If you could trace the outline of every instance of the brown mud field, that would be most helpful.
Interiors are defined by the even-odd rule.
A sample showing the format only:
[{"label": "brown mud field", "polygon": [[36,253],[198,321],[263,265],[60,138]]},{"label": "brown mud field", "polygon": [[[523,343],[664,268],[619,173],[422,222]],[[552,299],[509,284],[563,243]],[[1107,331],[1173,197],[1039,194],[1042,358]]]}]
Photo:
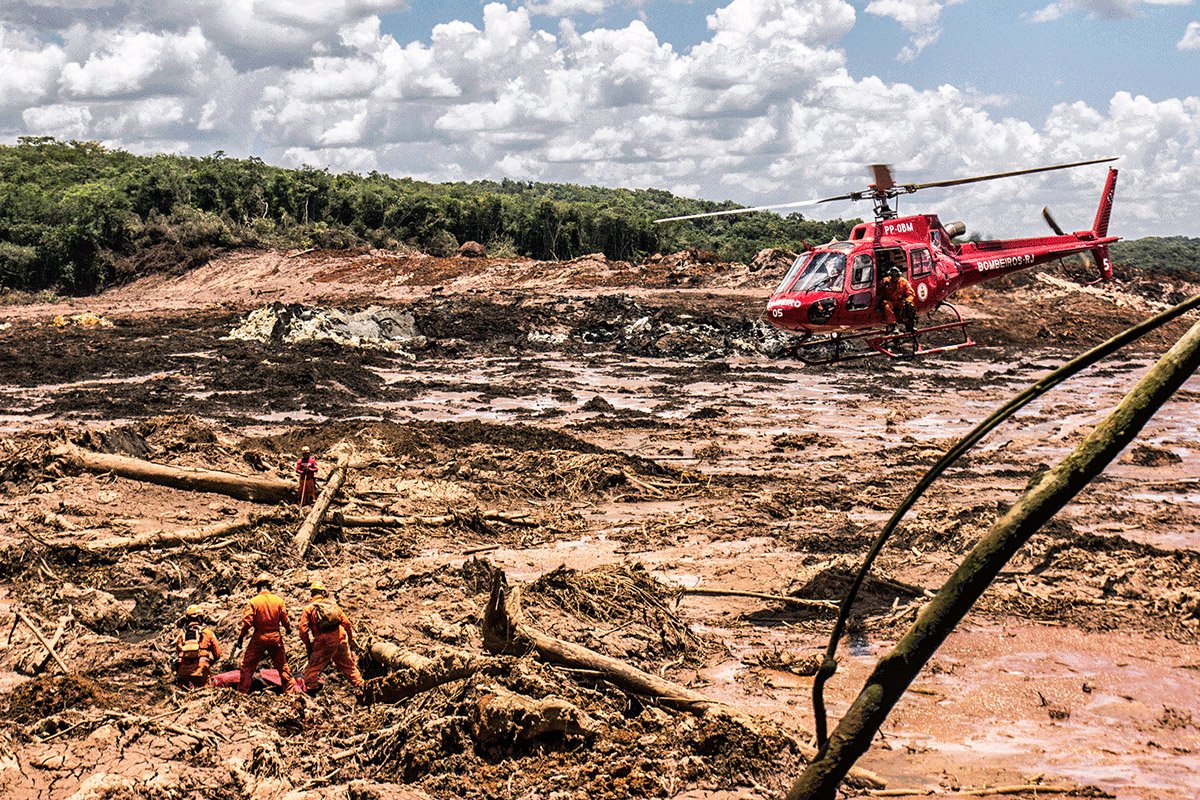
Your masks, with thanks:
[{"label": "brown mud field", "polygon": [[[680,255],[640,267],[592,257],[557,264],[317,252],[228,254],[179,277],[146,279],[90,299],[0,307],[0,796],[16,798],[779,798],[802,768],[812,731],[810,658],[825,646],[834,612],[818,603],[688,593],[696,588],[837,601],[878,528],[916,481],[959,436],[1046,371],[1197,287],[1151,279],[1081,288],[1065,268],[962,294],[960,307],[980,345],[934,358],[803,367],[759,316],[776,274]],[[937,795],[1037,783],[1087,796],[1193,799],[1200,777],[1200,382],[1191,380],[1108,470],[1028,543],[922,673],[860,763],[894,789]],[[1039,470],[1063,458],[1193,319],[1182,320],[1035,401],[938,481],[890,542],[862,596],[825,695],[834,722],[925,601]],[[324,580],[355,624],[370,688],[363,699],[331,671],[315,697],[209,689],[183,694],[171,684],[175,623],[187,604],[201,605],[227,651],[236,637],[250,577],[266,569],[297,618],[311,578]],[[65,444],[167,464],[287,479],[301,446],[314,449],[324,479],[340,451],[353,459],[336,510],[303,558],[291,546],[304,512],[292,503],[269,505],[80,470],[63,456]],[[522,652],[490,653],[485,613],[496,570],[522,595],[525,620],[539,630],[704,694],[742,714],[690,713],[618,686],[610,675]],[[453,679],[401,693],[397,688],[422,660],[471,667]],[[408,653],[410,667],[390,674],[377,654],[389,643]],[[20,616],[56,642],[57,664]],[[306,654],[291,636],[288,660],[300,672]],[[180,542],[179,531],[225,531]]]}]

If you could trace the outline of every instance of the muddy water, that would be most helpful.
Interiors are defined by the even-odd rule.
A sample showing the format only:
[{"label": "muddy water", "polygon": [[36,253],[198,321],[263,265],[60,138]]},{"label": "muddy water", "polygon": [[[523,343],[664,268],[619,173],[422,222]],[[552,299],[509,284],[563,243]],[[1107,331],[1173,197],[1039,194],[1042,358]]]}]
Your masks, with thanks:
[{"label": "muddy water", "polygon": [[[431,389],[404,401],[366,404],[380,417],[525,422],[582,431],[603,430],[606,443],[650,458],[663,458],[713,474],[757,473],[766,468],[812,470],[814,457],[823,464],[912,442],[943,450],[1007,398],[1023,389],[1059,361],[1046,358],[1029,364],[970,361],[885,364],[849,371],[805,368],[791,362],[745,359],[731,361],[716,375],[693,363],[605,354],[588,358],[476,359],[454,365],[460,382],[479,391]],[[1028,469],[1027,474],[998,478],[988,490],[1017,491],[1035,467],[1059,461],[1150,366],[1150,360],[1121,360],[1108,369],[1087,371],[1029,406],[989,437],[965,463],[982,473]],[[1114,464],[1095,490],[1102,495],[1120,492],[1123,505],[1196,507],[1197,491],[1153,491],[1142,483],[1186,478],[1200,451],[1200,404],[1186,399],[1170,403],[1152,420],[1138,440],[1172,451],[1182,459],[1178,465],[1160,465],[1152,469],[1123,462]],[[1200,532],[1168,527],[1156,531],[1120,529],[1136,540],[1168,548],[1200,548]],[[780,452],[772,449],[772,438],[780,434],[820,434],[836,440],[836,445],[822,451]],[[420,363],[378,373],[390,384],[444,381],[443,365]],[[1102,516],[1079,520],[1082,530],[1100,531],[1107,522]],[[717,442],[724,453],[698,460],[696,449]],[[1200,376],[1184,388],[1200,393]],[[593,410],[599,397],[613,410]],[[1003,453],[1001,466],[987,463]]]}]

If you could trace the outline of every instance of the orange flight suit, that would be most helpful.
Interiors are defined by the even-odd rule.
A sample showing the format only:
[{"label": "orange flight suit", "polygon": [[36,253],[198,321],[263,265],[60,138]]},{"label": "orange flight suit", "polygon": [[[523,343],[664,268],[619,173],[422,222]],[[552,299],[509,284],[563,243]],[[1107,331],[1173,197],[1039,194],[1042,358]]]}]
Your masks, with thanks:
[{"label": "orange flight suit", "polygon": [[885,321],[893,321],[898,324],[902,324],[910,333],[915,327],[916,311],[915,307],[916,297],[915,292],[907,279],[902,275],[895,278],[889,276],[884,278],[882,284],[883,306],[885,314]]},{"label": "orange flight suit", "polygon": [[247,605],[243,615],[240,640],[253,628],[253,634],[244,652],[240,668],[239,692],[248,693],[252,682],[254,671],[264,656],[269,657],[273,667],[279,672],[284,692],[291,691],[295,684],[288,667],[280,628],[290,635],[291,626],[284,601],[268,590],[261,590]]},{"label": "orange flight suit", "polygon": [[299,623],[299,635],[309,652],[307,665],[303,675],[304,684],[307,691],[312,691],[321,673],[332,662],[354,687],[360,687],[365,683],[349,648],[353,637],[351,623],[339,607],[340,625],[331,631],[321,632],[316,630],[318,615],[316,603],[326,598],[318,595],[303,611]]},{"label": "orange flight suit", "polygon": [[205,627],[199,629],[198,652],[185,654],[183,650],[185,639],[185,630],[180,630],[177,634],[175,645],[177,658],[176,675],[176,685],[182,688],[201,688],[207,684],[211,675],[211,665],[221,657],[221,649],[211,628]]}]

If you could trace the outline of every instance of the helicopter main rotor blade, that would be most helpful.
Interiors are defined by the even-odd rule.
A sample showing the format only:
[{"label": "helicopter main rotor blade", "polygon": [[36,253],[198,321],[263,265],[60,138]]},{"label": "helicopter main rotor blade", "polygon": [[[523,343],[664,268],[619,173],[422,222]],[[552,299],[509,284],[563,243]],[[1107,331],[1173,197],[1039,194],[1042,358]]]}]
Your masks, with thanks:
[{"label": "helicopter main rotor blade", "polygon": [[907,193],[928,188],[954,186],[1003,178],[1064,169],[1094,164],[1111,162],[1117,160],[1116,156],[1112,157],[1056,165],[983,175],[966,178],[945,180],[918,184],[905,184],[900,187]]},{"label": "helicopter main rotor blade", "polygon": [[[799,207],[813,205],[828,201],[824,199],[815,199],[796,202],[755,207],[734,209],[719,211],[677,216],[653,220],[654,223],[660,223],[684,220],[741,214],[779,209]],[[832,199],[842,199],[840,198],[828,198]]]}]

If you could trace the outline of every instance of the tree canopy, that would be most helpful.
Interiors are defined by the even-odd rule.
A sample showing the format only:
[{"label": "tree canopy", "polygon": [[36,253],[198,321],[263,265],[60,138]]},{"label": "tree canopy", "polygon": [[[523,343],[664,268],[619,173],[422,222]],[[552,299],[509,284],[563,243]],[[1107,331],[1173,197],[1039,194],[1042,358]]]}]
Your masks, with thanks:
[{"label": "tree canopy", "polygon": [[219,152],[202,158],[171,155],[140,156],[88,142],[64,142],[48,137],[24,137],[14,146],[0,146],[0,287],[88,293],[149,269],[184,269],[222,248],[241,246],[320,247],[333,248],[414,246],[435,255],[449,255],[464,241],[484,242],[495,254],[560,260],[598,251],[613,259],[635,260],[651,254],[695,247],[713,250],[723,260],[746,260],[763,247],[799,248],[804,243],[845,237],[857,220],[821,222],[767,213],[656,226],[652,219],[737,207],[679,197],[661,190],[635,190],[502,180],[435,184],[380,174],[333,173],[309,167],[290,169],[271,166],[256,158],[232,159]]}]

